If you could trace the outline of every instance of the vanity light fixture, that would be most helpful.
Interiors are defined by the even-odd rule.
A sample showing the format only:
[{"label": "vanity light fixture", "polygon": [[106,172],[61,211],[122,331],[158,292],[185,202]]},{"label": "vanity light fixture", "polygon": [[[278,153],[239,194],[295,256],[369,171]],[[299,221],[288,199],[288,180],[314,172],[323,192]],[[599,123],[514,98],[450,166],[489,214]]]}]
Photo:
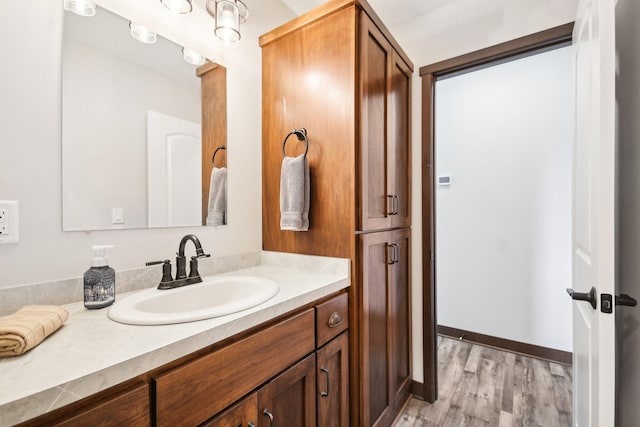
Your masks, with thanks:
[{"label": "vanity light fixture", "polygon": [[129,23],[131,36],[142,43],[151,44],[156,42],[157,37],[156,33],[151,31],[146,27],[131,21]]},{"label": "vanity light fixture", "polygon": [[188,63],[197,66],[203,65],[206,61],[206,58],[194,50],[183,47],[182,50],[184,60]]},{"label": "vanity light fixture", "polygon": [[170,12],[176,14],[189,14],[192,10],[192,0],[160,0],[161,4]]},{"label": "vanity light fixture", "polygon": [[96,11],[96,6],[94,2],[89,0],[64,0],[64,9],[74,13],[81,16],[90,17],[95,15]]},{"label": "vanity light fixture", "polygon": [[240,0],[207,0],[206,7],[208,12],[215,20],[215,26],[214,33],[219,39],[228,44],[232,44],[238,41],[241,37],[240,30],[240,23],[246,22],[249,15],[249,11],[246,5]]}]

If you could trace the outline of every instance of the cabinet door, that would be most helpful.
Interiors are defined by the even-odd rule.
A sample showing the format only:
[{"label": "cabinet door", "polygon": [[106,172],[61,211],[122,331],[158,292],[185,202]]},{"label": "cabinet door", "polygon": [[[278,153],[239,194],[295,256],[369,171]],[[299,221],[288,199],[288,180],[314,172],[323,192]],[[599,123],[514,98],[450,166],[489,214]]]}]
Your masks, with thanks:
[{"label": "cabinet door", "polygon": [[345,332],[321,348],[317,353],[317,403],[318,426],[349,427],[349,379],[348,356],[348,332]]},{"label": "cabinet door", "polygon": [[411,354],[411,342],[410,281],[410,229],[402,229],[391,232],[392,258],[393,263],[389,265],[389,298],[390,310],[389,328],[391,333],[390,352],[390,384],[392,393],[394,412],[399,411],[409,397],[411,380],[410,360]]},{"label": "cabinet door", "polygon": [[388,144],[389,172],[387,192],[391,203],[391,227],[409,227],[411,223],[410,219],[411,211],[411,141],[410,134],[411,124],[410,120],[411,114],[411,70],[395,51],[391,54],[390,90],[388,96]]},{"label": "cabinet door", "polygon": [[315,355],[312,354],[277,377],[258,391],[259,413],[260,418],[259,427],[287,426],[306,427],[314,427],[316,420],[316,379],[315,370],[316,360]]},{"label": "cabinet door", "polygon": [[257,393],[253,393],[211,420],[201,425],[201,427],[256,427],[258,422],[258,402]]},{"label": "cabinet door", "polygon": [[370,426],[377,422],[381,425],[389,425],[392,420],[392,398],[389,380],[389,365],[390,357],[389,350],[391,339],[389,325],[390,310],[388,294],[388,264],[391,260],[391,249],[388,232],[359,235],[362,254],[361,282],[362,286],[361,337],[361,373],[362,425]]},{"label": "cabinet door", "polygon": [[386,39],[366,15],[361,14],[360,79],[361,103],[360,173],[360,220],[359,229],[366,231],[410,226],[411,202],[411,121],[411,82],[412,72],[410,68],[393,49]]},{"label": "cabinet door", "polygon": [[391,47],[382,34],[369,19],[363,12],[361,16],[360,79],[361,105],[361,137],[359,143],[360,162],[361,166],[360,177],[360,219],[359,230],[371,230],[389,228],[389,215],[393,200],[387,195],[387,177],[388,173],[387,146],[387,98],[390,67],[390,57]]}]

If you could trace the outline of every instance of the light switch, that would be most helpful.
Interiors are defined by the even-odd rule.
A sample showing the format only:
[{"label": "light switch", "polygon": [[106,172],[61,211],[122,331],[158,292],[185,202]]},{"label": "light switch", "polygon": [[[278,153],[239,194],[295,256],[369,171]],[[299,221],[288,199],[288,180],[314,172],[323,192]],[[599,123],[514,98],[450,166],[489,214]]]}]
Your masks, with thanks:
[{"label": "light switch", "polygon": [[18,201],[0,201],[0,244],[7,244],[18,243],[19,239],[19,206]]},{"label": "light switch", "polygon": [[112,211],[112,224],[124,224],[124,209],[122,208],[113,208]]}]

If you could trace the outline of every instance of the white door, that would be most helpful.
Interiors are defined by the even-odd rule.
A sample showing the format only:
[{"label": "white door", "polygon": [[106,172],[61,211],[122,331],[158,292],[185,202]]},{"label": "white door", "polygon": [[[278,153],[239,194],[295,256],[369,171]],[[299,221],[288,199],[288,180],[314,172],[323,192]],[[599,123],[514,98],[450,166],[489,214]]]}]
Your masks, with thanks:
[{"label": "white door", "polygon": [[197,226],[202,225],[201,124],[150,111],[147,114],[147,155],[148,227]]},{"label": "white door", "polygon": [[595,289],[595,309],[589,302],[576,300],[573,304],[573,367],[574,373],[573,396],[573,419],[576,426],[606,427],[614,425],[615,391],[615,308],[610,314],[602,311],[612,307],[602,303],[601,294],[615,295],[614,265],[615,257],[614,201],[615,193],[615,55],[614,0],[580,0],[573,36],[575,52],[575,104],[576,112],[574,158],[573,209],[573,290],[577,293],[588,294],[591,288]]}]

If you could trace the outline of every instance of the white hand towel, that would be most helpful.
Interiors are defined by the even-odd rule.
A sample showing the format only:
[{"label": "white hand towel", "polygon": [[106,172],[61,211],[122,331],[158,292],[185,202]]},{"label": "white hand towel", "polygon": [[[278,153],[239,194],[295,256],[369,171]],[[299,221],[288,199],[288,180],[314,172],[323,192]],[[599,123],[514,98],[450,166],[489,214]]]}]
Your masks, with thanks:
[{"label": "white hand towel", "polygon": [[222,225],[226,224],[226,197],[227,175],[227,168],[218,168],[214,167],[212,170],[209,190],[208,213],[206,221],[206,225]]},{"label": "white hand towel", "polygon": [[290,157],[284,157],[281,170],[280,193],[280,205],[281,217],[280,224],[281,230],[298,231],[308,231],[309,227],[310,181],[309,165],[305,154],[294,158]]}]

